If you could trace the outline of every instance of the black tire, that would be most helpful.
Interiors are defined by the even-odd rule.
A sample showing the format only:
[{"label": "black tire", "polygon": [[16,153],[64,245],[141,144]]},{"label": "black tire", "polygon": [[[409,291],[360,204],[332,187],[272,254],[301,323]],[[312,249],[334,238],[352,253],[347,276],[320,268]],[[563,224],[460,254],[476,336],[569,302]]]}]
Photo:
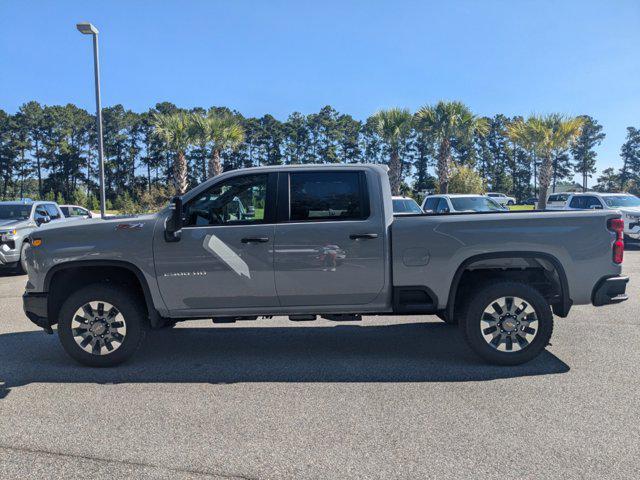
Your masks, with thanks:
[{"label": "black tire", "polygon": [[[109,367],[117,365],[127,360],[134,354],[141,344],[146,333],[148,323],[142,301],[124,288],[110,285],[97,283],[85,287],[75,292],[67,298],[60,309],[58,317],[58,335],[63,347],[68,354],[78,362],[91,367]],[[77,311],[89,302],[104,302],[113,305],[125,320],[126,332],[120,345],[112,351],[101,354],[94,354],[83,349],[76,341],[73,330],[72,322]]]},{"label": "black tire", "polygon": [[30,246],[28,242],[25,241],[21,246],[20,253],[20,258],[16,266],[16,270],[18,274],[22,274],[22,275],[27,273],[25,259],[25,253],[26,249]]},{"label": "black tire", "polygon": [[[539,291],[525,284],[516,282],[500,282],[485,287],[476,293],[467,304],[460,322],[460,327],[467,343],[478,355],[488,362],[499,365],[516,365],[524,363],[536,357],[548,344],[553,331],[553,315],[549,304]],[[482,319],[485,311],[493,302],[503,297],[518,297],[530,305],[534,312],[538,322],[536,332],[531,341],[524,348],[518,345],[519,351],[501,351],[487,341],[483,332],[482,327]],[[504,342],[507,349],[506,339],[498,341],[498,348]],[[490,327],[484,330],[488,331]]]},{"label": "black tire", "polygon": [[508,201],[507,204],[508,206],[512,206],[516,204],[512,201]]}]

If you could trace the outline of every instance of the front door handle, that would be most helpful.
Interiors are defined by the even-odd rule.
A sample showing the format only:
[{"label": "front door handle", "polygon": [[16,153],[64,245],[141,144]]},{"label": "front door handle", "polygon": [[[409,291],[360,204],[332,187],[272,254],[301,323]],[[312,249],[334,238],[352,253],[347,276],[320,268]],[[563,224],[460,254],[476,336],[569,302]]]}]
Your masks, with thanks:
[{"label": "front door handle", "polygon": [[267,237],[246,237],[241,239],[241,242],[245,244],[248,243],[265,243],[269,242],[269,238]]},{"label": "front door handle", "polygon": [[374,233],[364,233],[362,234],[351,234],[349,238],[353,240],[364,239],[373,239],[378,238],[378,234]]}]

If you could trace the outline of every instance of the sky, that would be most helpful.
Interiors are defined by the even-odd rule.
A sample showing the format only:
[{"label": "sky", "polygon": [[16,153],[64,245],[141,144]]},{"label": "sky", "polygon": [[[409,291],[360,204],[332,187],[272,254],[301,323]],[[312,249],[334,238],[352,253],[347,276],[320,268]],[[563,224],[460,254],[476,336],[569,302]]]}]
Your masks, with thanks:
[{"label": "sky", "polygon": [[590,114],[602,124],[607,137],[598,150],[598,169],[621,166],[619,152],[629,126],[640,127],[640,0],[591,0],[347,1],[320,0],[262,1],[223,0],[141,1],[63,1],[0,0],[0,108],[13,114],[25,101],[36,100],[44,104],[73,104],[94,110],[91,40],[75,30],[75,23],[89,20],[99,28],[103,107],[120,103],[135,111],[143,111],[163,100],[184,107],[227,106],[251,117],[270,113],[283,121],[291,112],[314,113],[326,104],[362,120],[380,109],[398,106],[414,110],[441,100],[463,100],[477,115],[524,115],[557,112],[569,115]]}]

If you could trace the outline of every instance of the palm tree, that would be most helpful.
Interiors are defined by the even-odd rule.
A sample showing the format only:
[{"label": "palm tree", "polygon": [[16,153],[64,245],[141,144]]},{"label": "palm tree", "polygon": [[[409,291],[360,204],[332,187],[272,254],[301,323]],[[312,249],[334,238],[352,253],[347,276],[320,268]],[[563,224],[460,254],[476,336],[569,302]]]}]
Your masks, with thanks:
[{"label": "palm tree", "polygon": [[389,171],[389,176],[392,194],[399,195],[403,174],[403,165],[400,155],[400,149],[411,133],[412,125],[412,116],[408,109],[394,108],[386,110],[382,110],[373,115],[371,119],[376,132],[387,146],[390,152]]},{"label": "palm tree", "polygon": [[243,127],[238,120],[229,114],[212,113],[206,117],[198,115],[192,115],[192,134],[202,146],[210,145],[211,151],[209,161],[208,176],[211,178],[222,173],[221,156],[221,152],[226,149],[235,149],[244,142],[245,134]]},{"label": "palm tree", "polygon": [[465,104],[456,101],[450,102],[440,101],[434,106],[424,106],[416,114],[417,125],[438,144],[437,151],[437,171],[440,193],[448,193],[448,186],[452,156],[452,144],[456,141],[470,141],[475,132],[485,134],[488,129],[486,120],[475,116]]},{"label": "palm tree", "polygon": [[188,186],[186,152],[192,142],[190,115],[183,112],[169,114],[155,114],[153,118],[153,123],[156,135],[164,141],[175,156],[173,164],[173,179],[175,190],[177,195],[183,195],[187,190]]},{"label": "palm tree", "polygon": [[553,175],[553,159],[562,151],[567,149],[577,138],[580,134],[585,120],[579,117],[566,117],[559,114],[551,114],[544,116],[530,116],[526,121],[521,119],[509,125],[507,131],[510,138],[515,142],[534,153],[535,157],[541,159],[539,174],[539,198],[538,209],[545,209],[548,190]]}]

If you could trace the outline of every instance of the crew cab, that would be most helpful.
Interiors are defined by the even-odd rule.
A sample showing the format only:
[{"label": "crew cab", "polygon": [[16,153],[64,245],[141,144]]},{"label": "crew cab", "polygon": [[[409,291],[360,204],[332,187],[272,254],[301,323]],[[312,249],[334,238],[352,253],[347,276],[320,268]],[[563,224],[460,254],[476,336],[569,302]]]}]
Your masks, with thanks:
[{"label": "crew cab", "polygon": [[392,198],[386,168],[374,165],[308,165],[251,168],[223,173],[177,198],[158,214],[104,219],[96,218],[32,233],[26,257],[29,276],[23,304],[27,317],[50,333],[55,324],[64,349],[76,360],[90,366],[111,366],[126,360],[138,349],[147,328],[159,328],[192,319],[212,318],[214,323],[254,320],[262,316],[284,315],[297,322],[322,318],[337,321],[360,321],[363,315],[436,315],[450,324],[457,323],[471,348],[487,361],[503,365],[521,364],[537,356],[548,345],[553,327],[553,314],[565,318],[573,304],[602,305],[624,301],[627,278],[621,275],[623,248],[620,213],[608,211],[545,212],[505,212],[393,215]]}]

